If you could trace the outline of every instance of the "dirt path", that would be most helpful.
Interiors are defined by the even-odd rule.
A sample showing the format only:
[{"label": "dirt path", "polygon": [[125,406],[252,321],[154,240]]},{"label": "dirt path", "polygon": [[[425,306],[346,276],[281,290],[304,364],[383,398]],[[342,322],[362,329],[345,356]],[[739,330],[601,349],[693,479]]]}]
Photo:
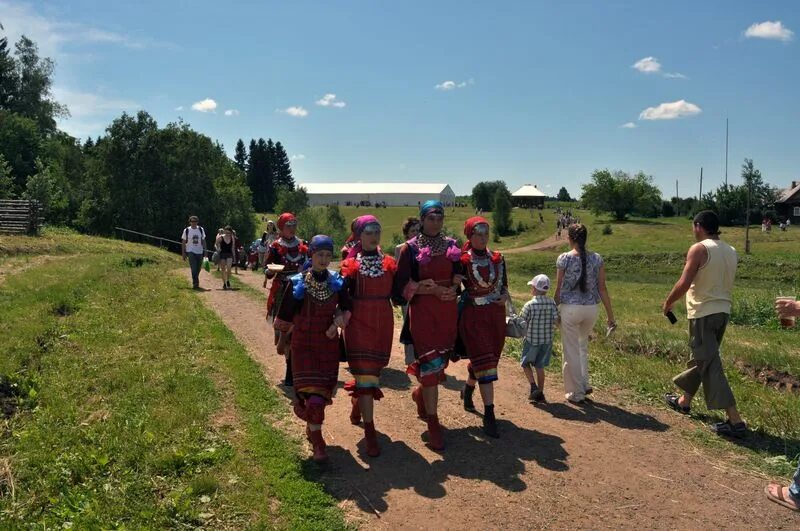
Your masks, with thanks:
[{"label": "dirt path", "polygon": [[566,250],[567,242],[565,237],[558,239],[555,233],[547,238],[536,243],[520,247],[502,250],[500,251],[504,254],[517,254],[532,251],[540,251],[556,249],[564,247]]},{"label": "dirt path", "polygon": [[[448,379],[440,395],[440,417],[445,428],[447,450],[440,455],[428,449],[421,437],[425,424],[418,419],[410,395],[413,384],[403,370],[403,356],[396,341],[391,363],[383,372],[382,383],[386,397],[376,405],[376,422],[384,455],[374,460],[366,457],[360,444],[362,430],[349,424],[349,398],[340,389],[327,413],[324,429],[331,459],[322,474],[322,480],[356,524],[386,529],[504,528],[508,529],[565,528],[767,528],[797,529],[799,516],[767,501],[761,493],[766,481],[708,458],[673,431],[692,428],[690,422],[667,411],[653,410],[625,403],[622,394],[597,390],[595,404],[576,408],[562,401],[560,382],[552,382],[548,392],[551,404],[537,408],[527,402],[527,383],[515,361],[502,359],[495,400],[502,437],[496,441],[482,436],[479,417],[462,410],[457,393],[467,373],[464,361],[448,367]],[[210,289],[199,294],[206,305],[215,310],[257,361],[269,382],[278,382],[283,374],[283,360],[274,351],[271,332],[264,319],[264,304],[241,292],[221,290],[220,282],[203,271],[200,285]],[[237,278],[260,290],[261,276],[246,271]],[[300,437],[303,428],[295,418],[290,428]],[[349,380],[349,374],[342,368],[339,382]]]}]

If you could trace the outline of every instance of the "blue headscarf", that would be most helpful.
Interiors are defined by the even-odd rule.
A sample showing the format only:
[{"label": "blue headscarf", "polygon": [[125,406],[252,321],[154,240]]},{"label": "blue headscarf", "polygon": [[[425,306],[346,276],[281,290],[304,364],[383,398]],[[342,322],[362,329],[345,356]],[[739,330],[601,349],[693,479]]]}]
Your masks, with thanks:
[{"label": "blue headscarf", "polygon": [[309,247],[309,256],[315,252],[321,250],[328,250],[333,252],[334,248],[334,244],[333,239],[329,236],[320,234],[313,237],[310,242]]},{"label": "blue headscarf", "polygon": [[444,206],[440,201],[436,200],[429,200],[421,205],[419,216],[421,220],[423,218],[428,214],[433,212],[438,211],[443,214],[444,212]]}]

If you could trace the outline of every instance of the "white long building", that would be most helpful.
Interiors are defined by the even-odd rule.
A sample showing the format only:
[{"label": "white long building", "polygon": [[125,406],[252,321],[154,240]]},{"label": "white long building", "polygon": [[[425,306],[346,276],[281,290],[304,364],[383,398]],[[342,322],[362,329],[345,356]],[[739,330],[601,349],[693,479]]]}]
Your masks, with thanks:
[{"label": "white long building", "polygon": [[309,197],[309,202],[312,206],[336,204],[340,206],[366,204],[372,205],[384,203],[388,206],[416,206],[428,200],[436,199],[448,206],[455,204],[455,194],[448,184],[410,183],[301,183],[296,186],[305,189]]}]

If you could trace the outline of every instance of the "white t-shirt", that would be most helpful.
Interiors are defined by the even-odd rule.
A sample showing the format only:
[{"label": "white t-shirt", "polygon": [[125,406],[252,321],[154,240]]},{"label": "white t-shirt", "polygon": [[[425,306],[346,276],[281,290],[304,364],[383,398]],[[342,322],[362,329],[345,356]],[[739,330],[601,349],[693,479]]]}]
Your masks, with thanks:
[{"label": "white t-shirt", "polygon": [[202,254],[204,250],[203,242],[205,237],[204,229],[199,226],[196,228],[188,227],[184,229],[181,239],[186,242],[186,252],[189,253]]}]

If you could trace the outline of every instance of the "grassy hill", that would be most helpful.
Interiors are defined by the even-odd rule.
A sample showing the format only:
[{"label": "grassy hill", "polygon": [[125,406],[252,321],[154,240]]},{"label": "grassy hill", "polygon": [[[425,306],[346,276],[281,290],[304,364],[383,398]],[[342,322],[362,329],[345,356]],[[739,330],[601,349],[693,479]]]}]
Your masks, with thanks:
[{"label": "grassy hill", "polygon": [[268,527],[334,529],[344,526],[337,506],[309,474],[299,456],[299,444],[272,426],[287,414],[285,405],[229,330],[188,290],[186,281],[169,272],[181,265],[180,259],[152,247],[78,235],[66,230],[48,230],[40,238],[0,237],[0,313],[4,327],[0,342],[0,527],[10,528],[33,524],[45,527],[70,525],[78,529],[119,527],[170,528],[204,525],[216,528]]}]

